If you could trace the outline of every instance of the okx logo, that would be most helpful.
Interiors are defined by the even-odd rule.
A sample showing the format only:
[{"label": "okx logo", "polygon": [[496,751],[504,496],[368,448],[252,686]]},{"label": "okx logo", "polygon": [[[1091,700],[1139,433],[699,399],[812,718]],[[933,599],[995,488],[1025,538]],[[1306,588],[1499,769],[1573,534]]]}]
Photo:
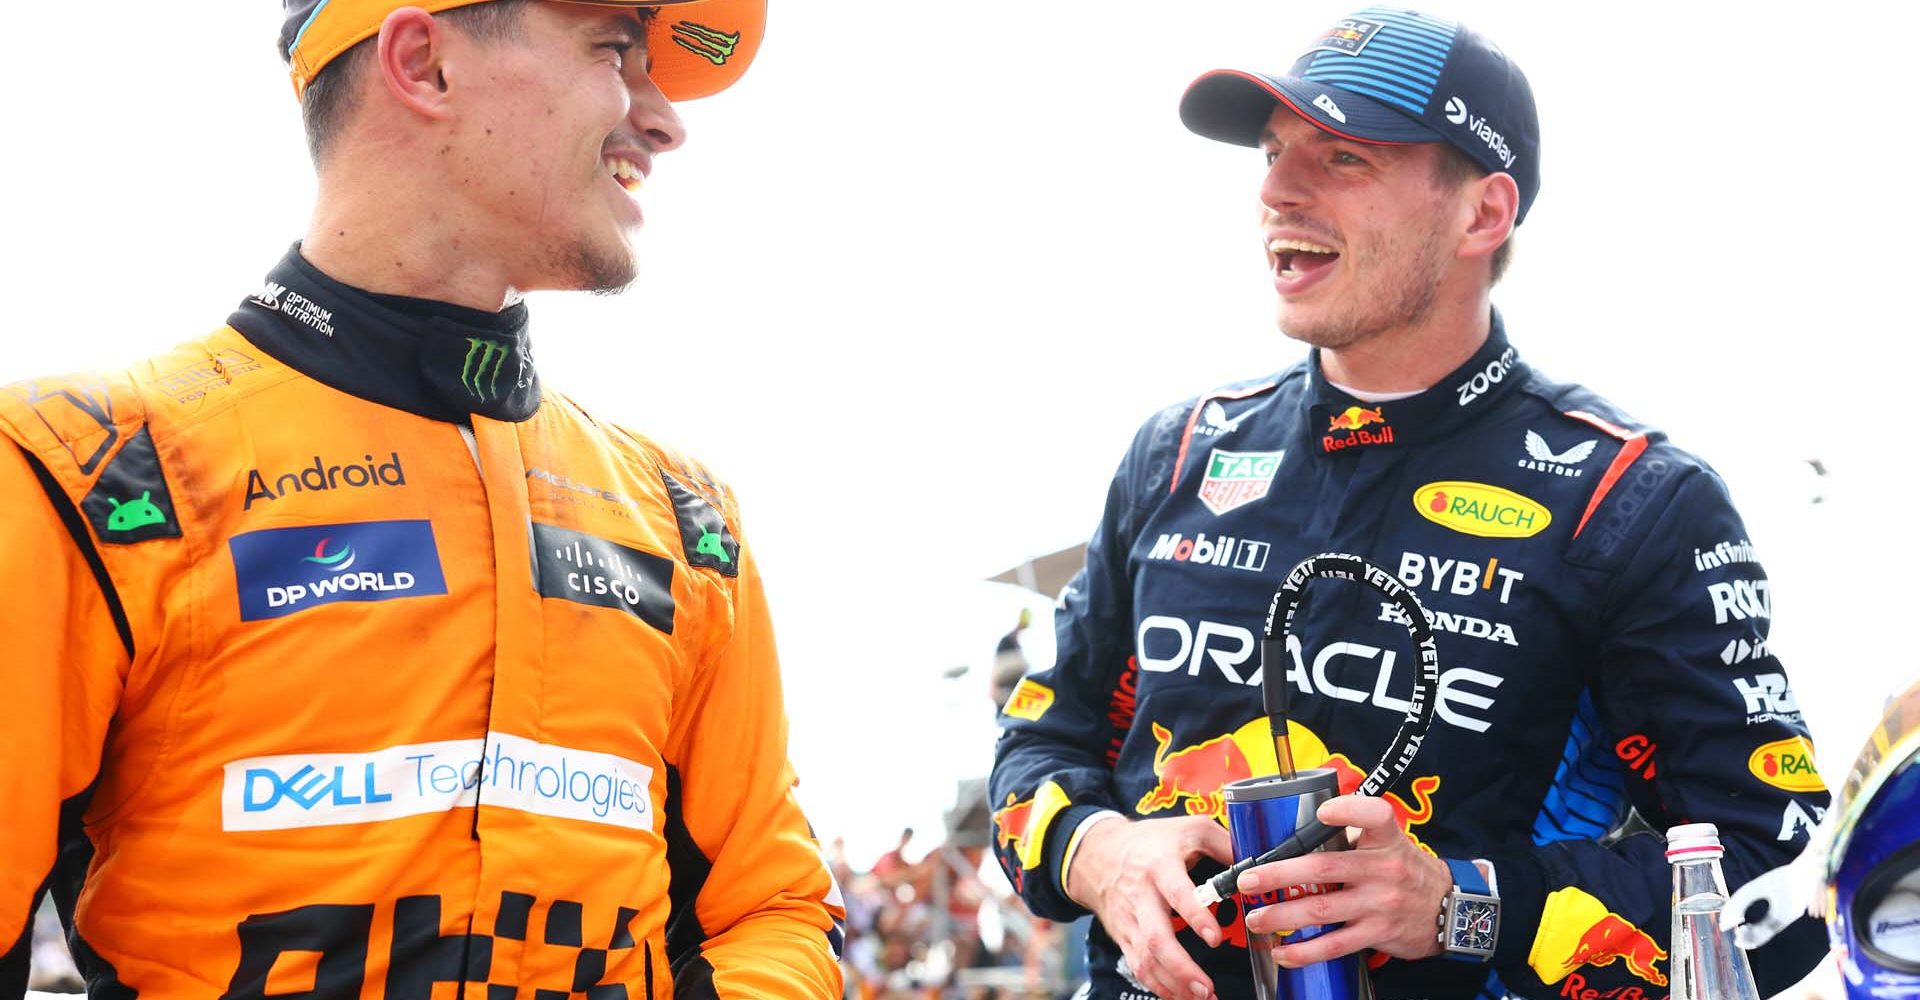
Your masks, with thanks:
[{"label": "okx logo", "polygon": [[430,521],[418,520],[377,522],[270,529],[238,535],[229,541],[238,587],[243,622],[282,617],[320,605],[342,601],[376,601],[447,593]]},{"label": "okx logo", "polygon": [[741,37],[740,32],[724,33],[710,27],[687,21],[680,21],[672,25],[673,41],[681,47],[707,60],[717,66],[725,64],[734,54]]},{"label": "okx logo", "polygon": [[499,398],[500,379],[506,359],[511,352],[506,344],[487,338],[469,337],[469,349],[465,356],[461,374],[461,383],[471,395],[483,402]]}]

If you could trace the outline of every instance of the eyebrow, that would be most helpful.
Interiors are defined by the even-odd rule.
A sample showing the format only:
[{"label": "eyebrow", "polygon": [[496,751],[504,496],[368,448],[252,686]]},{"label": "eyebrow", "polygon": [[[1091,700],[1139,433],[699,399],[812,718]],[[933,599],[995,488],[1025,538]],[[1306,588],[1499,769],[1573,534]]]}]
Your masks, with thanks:
[{"label": "eyebrow", "polygon": [[629,43],[639,43],[646,35],[644,22],[635,20],[625,16],[616,16],[608,22],[608,29],[621,33]]},{"label": "eyebrow", "polygon": [[[1347,140],[1315,127],[1312,131],[1311,140],[1318,143],[1343,142],[1353,140]],[[1270,129],[1263,129],[1259,137],[1259,141],[1264,144],[1278,144],[1280,140],[1279,135]]]}]

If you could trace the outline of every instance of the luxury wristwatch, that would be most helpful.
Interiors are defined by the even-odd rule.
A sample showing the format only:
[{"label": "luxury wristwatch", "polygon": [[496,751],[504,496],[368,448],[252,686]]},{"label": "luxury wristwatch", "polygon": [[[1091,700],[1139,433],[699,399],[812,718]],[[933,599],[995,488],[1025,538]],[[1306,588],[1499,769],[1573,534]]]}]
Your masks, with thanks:
[{"label": "luxury wristwatch", "polygon": [[1443,897],[1439,916],[1438,939],[1447,958],[1465,961],[1491,961],[1498,939],[1500,916],[1500,901],[1477,866],[1472,861],[1445,859],[1452,873],[1453,885]]}]

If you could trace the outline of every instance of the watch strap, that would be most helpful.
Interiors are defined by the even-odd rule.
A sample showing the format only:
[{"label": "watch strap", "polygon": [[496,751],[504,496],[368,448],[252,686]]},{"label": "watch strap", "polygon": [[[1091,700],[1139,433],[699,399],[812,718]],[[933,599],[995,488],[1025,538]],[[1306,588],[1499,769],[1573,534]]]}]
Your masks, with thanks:
[{"label": "watch strap", "polygon": [[1480,895],[1492,895],[1489,885],[1479,868],[1472,860],[1444,859],[1450,871],[1454,886],[1463,891]]},{"label": "watch strap", "polygon": [[[1478,866],[1473,861],[1454,859],[1441,859],[1447,864],[1454,884],[1443,897],[1437,931],[1444,957],[1455,961],[1490,962],[1497,941],[1499,922],[1499,901]],[[1482,948],[1457,936],[1457,928],[1463,921],[1470,922],[1476,919],[1491,921],[1491,940],[1484,941]]]}]

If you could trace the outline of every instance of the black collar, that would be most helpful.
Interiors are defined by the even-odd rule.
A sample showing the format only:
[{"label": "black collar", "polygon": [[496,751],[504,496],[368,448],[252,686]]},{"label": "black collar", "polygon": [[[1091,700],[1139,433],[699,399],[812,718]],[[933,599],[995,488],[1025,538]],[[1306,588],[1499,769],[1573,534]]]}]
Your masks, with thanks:
[{"label": "black collar", "polygon": [[304,260],[297,242],[269,273],[262,290],[244,301],[228,322],[259,349],[324,384],[367,400],[438,420],[467,423],[470,413],[515,423],[529,418],[540,406],[541,391],[530,348],[527,309],[522,302],[495,314],[437,301],[367,292],[335,281]]},{"label": "black collar", "polygon": [[1320,455],[1338,455],[1440,439],[1492,407],[1492,402],[1524,381],[1528,369],[1509,344],[1498,310],[1492,312],[1488,339],[1469,360],[1423,393],[1400,400],[1375,403],[1363,402],[1332,386],[1325,378],[1318,349],[1311,353],[1308,367],[1310,384],[1302,403],[1310,410],[1303,424],[1309,452]]}]

